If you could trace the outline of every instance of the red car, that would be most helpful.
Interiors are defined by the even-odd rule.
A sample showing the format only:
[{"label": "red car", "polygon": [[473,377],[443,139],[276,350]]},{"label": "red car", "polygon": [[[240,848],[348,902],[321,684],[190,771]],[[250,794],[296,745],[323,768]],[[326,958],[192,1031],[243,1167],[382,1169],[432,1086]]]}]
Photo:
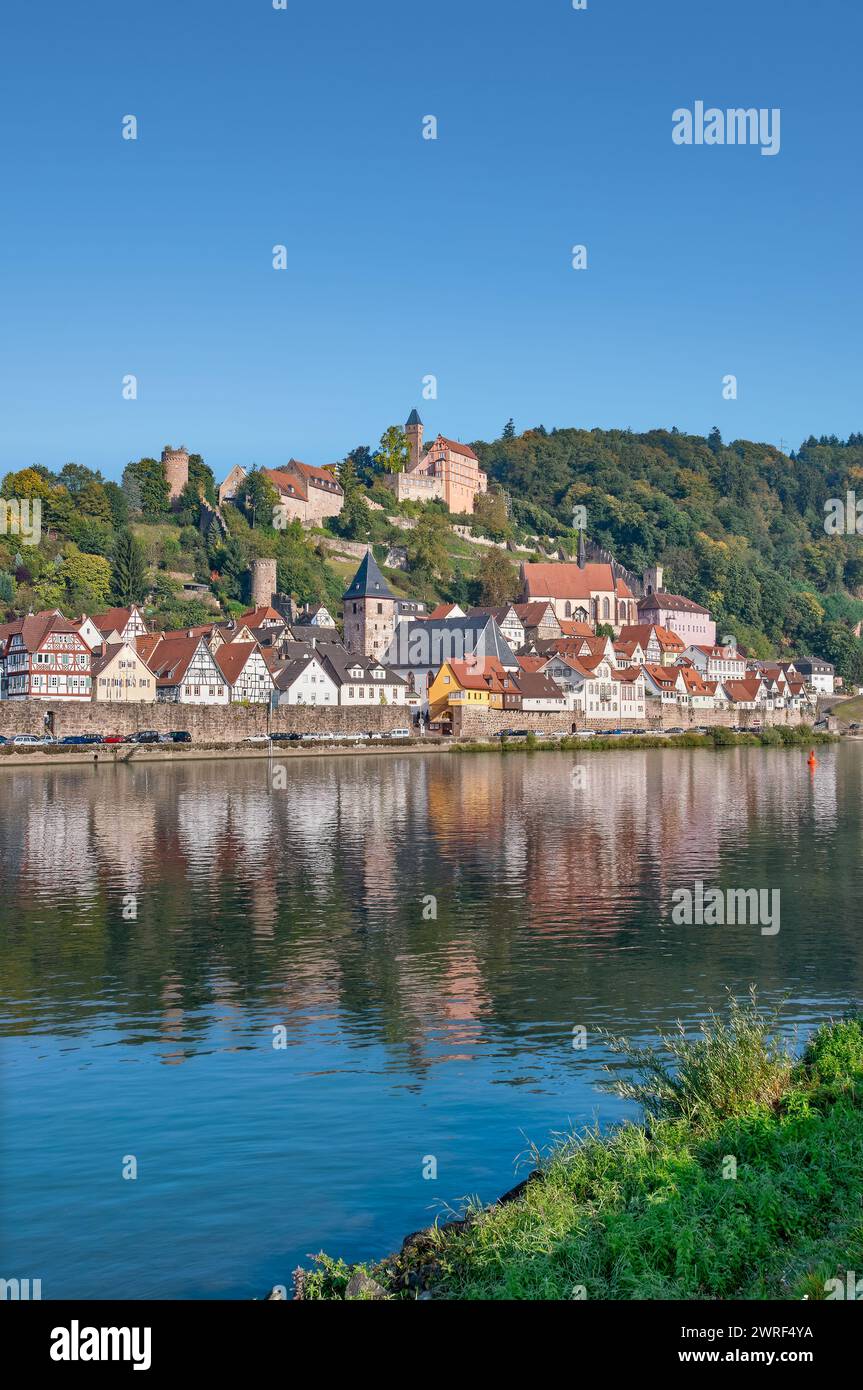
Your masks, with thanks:
[{"label": "red car", "polygon": [[105,744],[119,744],[127,741],[127,736],[118,734],[103,736],[102,742]]}]

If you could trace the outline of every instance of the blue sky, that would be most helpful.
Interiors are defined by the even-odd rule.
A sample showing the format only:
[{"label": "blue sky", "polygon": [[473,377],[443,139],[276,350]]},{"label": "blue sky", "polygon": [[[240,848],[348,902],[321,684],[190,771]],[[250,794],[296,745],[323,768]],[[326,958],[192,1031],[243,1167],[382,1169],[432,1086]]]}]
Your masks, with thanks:
[{"label": "blue sky", "polygon": [[[677,427],[797,445],[809,433],[861,430],[861,177],[863,7],[848,0],[654,0],[593,0],[580,12],[567,0],[289,0],[286,12],[266,0],[89,0],[85,6],[50,1],[3,12],[0,135],[4,176],[0,302],[0,469],[77,460],[117,478],[128,460],[184,441],[221,473],[234,463],[331,462],[419,408],[429,430],[468,440],[496,437],[503,426]],[[678,147],[671,141],[672,111],[694,105],[781,107],[781,153],[771,158],[750,147]],[[588,270],[572,270],[570,248],[587,244]],[[120,139],[125,114],[138,119],[138,141]],[[422,117],[438,117],[438,140],[422,140]],[[272,246],[287,245],[287,270],[272,270]],[[722,400],[722,378],[737,375],[738,400]],[[125,374],[137,375],[138,400],[121,399]],[[438,400],[422,400],[422,379],[437,376]]]}]

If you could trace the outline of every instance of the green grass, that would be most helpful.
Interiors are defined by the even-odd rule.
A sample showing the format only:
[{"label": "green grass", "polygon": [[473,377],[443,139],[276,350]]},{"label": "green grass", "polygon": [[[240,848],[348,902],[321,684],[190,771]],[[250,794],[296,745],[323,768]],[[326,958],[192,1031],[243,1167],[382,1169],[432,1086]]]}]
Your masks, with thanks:
[{"label": "green grass", "polygon": [[[826,1281],[863,1266],[863,1021],[855,1015],[820,1028],[797,1063],[777,1037],[775,1016],[763,1017],[753,996],[747,1004],[731,1003],[726,1017],[710,1017],[696,1040],[679,1033],[652,1049],[633,1049],[622,1039],[612,1045],[634,1077],[623,1080],[616,1064],[608,1088],[641,1102],[645,1121],[625,1124],[605,1136],[593,1131],[565,1138],[538,1159],[538,1169],[517,1199],[486,1208],[469,1207],[458,1221],[411,1237],[398,1255],[362,1269],[392,1298],[415,1298],[424,1290],[436,1299],[495,1300],[787,1299],[824,1298]],[[298,1295],[306,1299],[343,1299],[352,1268],[323,1254],[299,1280]]]},{"label": "green grass", "polygon": [[736,734],[720,725],[704,736],[690,731],[680,735],[647,734],[632,736],[612,736],[597,734],[589,738],[569,736],[558,739],[547,738],[541,739],[530,733],[523,739],[497,739],[486,742],[456,742],[453,747],[462,753],[493,752],[577,751],[582,750],[593,751],[674,748],[778,747],[805,748],[837,741],[837,736],[821,731],[816,731],[806,724],[798,726],[771,727],[759,733]]},{"label": "green grass", "polygon": [[863,696],[858,696],[834,705],[830,710],[831,715],[846,723],[863,721]]}]

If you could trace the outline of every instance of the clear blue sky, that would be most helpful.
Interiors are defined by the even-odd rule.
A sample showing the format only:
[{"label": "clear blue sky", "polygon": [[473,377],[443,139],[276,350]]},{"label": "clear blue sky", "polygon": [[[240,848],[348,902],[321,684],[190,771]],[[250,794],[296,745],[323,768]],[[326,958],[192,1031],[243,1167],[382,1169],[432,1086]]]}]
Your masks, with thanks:
[{"label": "clear blue sky", "polygon": [[[509,415],[518,426],[665,426],[797,445],[809,433],[861,430],[861,195],[863,5],[854,0],[590,0],[582,13],[567,0],[290,0],[284,13],[265,0],[43,0],[3,10],[0,133],[3,166],[0,469],[77,460],[117,478],[127,461],[183,441],[221,473],[234,463],[331,462],[418,407],[429,429],[467,440],[496,437]],[[770,159],[754,148],[682,148],[671,143],[672,110],[694,104],[782,108],[781,153]],[[588,245],[589,270],[571,269],[570,247]],[[121,399],[123,374],[138,376],[139,400]],[[138,142],[120,139],[125,114],[139,119]],[[721,399],[725,373],[739,377],[738,401]],[[273,244],[287,244],[288,270],[272,270]],[[438,141],[420,138],[425,114],[439,118]],[[422,401],[421,380],[437,375],[438,401]]]}]

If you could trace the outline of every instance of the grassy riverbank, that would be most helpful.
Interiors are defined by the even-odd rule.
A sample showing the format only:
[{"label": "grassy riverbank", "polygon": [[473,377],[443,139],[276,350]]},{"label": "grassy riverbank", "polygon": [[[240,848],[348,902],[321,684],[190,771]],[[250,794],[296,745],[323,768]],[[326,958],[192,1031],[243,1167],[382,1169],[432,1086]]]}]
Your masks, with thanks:
[{"label": "grassy riverbank", "polygon": [[723,726],[716,726],[703,734],[691,731],[675,735],[660,734],[569,736],[559,738],[539,737],[532,732],[519,739],[501,738],[486,742],[460,743],[454,745],[458,751],[467,753],[490,752],[577,750],[601,751],[626,749],[697,748],[708,749],[734,747],[785,747],[798,748],[837,742],[837,736],[805,724],[797,726],[772,726],[754,733],[736,733]]},{"label": "grassy riverbank", "polygon": [[636,1079],[611,1081],[608,1087],[641,1103],[644,1122],[626,1124],[603,1137],[594,1131],[559,1143],[540,1162],[528,1182],[493,1207],[468,1209],[462,1219],[409,1237],[399,1254],[374,1265],[353,1267],[321,1254],[314,1269],[297,1275],[297,1296],[306,1300],[369,1297],[483,1300],[824,1299],[829,1281],[863,1268],[863,1021],[859,1015],[819,1028],[797,1062],[776,1038],[774,1019],[762,1017],[752,1000],[747,1006],[732,1005],[727,1019],[712,1018],[699,1040],[664,1039],[661,1050],[631,1049],[624,1040],[612,1045]]}]

